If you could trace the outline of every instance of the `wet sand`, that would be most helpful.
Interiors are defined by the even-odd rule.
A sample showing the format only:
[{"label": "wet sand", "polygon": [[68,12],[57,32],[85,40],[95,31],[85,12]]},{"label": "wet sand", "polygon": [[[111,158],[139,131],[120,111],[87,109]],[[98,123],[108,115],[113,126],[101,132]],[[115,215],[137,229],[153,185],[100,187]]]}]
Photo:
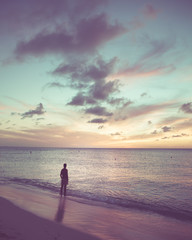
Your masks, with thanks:
[{"label": "wet sand", "polygon": [[96,239],[111,240],[186,240],[191,240],[192,232],[192,223],[164,217],[157,214],[153,214],[131,210],[127,210],[119,208],[113,208],[109,206],[100,205],[97,203],[85,202],[68,196],[64,198],[51,193],[14,185],[10,186],[0,185],[0,239],[5,240],[9,239],[22,240],[42,239],[51,240],[75,239],[92,240]]}]

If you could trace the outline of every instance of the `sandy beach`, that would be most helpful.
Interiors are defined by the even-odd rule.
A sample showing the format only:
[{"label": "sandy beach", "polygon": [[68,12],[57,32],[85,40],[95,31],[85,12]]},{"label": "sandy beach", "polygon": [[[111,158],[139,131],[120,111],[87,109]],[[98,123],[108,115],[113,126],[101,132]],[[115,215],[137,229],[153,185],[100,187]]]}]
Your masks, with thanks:
[{"label": "sandy beach", "polygon": [[187,222],[182,222],[157,215],[153,215],[146,213],[130,210],[125,212],[120,209],[112,209],[106,205],[106,207],[87,203],[81,203],[81,199],[72,199],[71,197],[61,198],[48,192],[44,193],[35,189],[29,189],[22,186],[5,186],[0,186],[0,235],[0,239],[5,240],[9,239],[24,240],[40,239],[61,240],[65,239],[74,240],[72,239],[94,240],[98,239],[109,240],[115,239],[130,240],[190,240],[192,235],[192,224]]},{"label": "sandy beach", "polygon": [[0,198],[0,208],[1,214],[0,221],[1,225],[0,234],[0,239],[4,240],[8,239],[29,240],[35,240],[33,239],[40,240],[45,239],[49,240],[55,239],[53,240],[69,239],[73,240],[77,239],[86,240],[94,240],[99,239],[92,236],[73,229],[68,228],[46,219],[41,218],[33,214],[15,206],[9,201],[3,198]]}]

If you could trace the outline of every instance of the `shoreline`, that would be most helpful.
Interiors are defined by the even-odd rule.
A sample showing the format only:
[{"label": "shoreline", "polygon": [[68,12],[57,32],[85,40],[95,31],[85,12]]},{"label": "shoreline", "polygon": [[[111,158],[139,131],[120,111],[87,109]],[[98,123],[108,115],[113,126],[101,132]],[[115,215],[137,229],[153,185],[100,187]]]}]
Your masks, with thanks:
[{"label": "shoreline", "polygon": [[[5,215],[1,215],[0,221],[2,228],[0,231],[4,233],[4,239],[12,233],[9,230],[11,227],[15,229],[15,234],[18,232],[25,235],[24,239],[27,240],[38,239],[42,234],[46,234],[43,229],[43,226],[47,226],[55,233],[54,237],[49,238],[48,235],[40,238],[43,239],[53,239],[60,240],[57,232],[63,232],[59,235],[64,237],[64,232],[67,232],[69,240],[78,239],[84,234],[83,240],[87,239],[87,234],[89,234],[89,240],[96,239],[109,240],[170,240],[174,239],[181,240],[190,240],[192,235],[192,223],[188,223],[164,217],[157,214],[150,214],[132,210],[114,209],[108,207],[91,205],[79,202],[74,200],[70,197],[60,198],[58,195],[22,186],[14,185],[0,185],[0,195],[4,199],[0,198],[1,213],[3,210]],[[35,217],[35,222],[39,222],[34,227],[40,235],[35,237],[32,231],[33,238],[27,235],[23,227],[28,221],[28,225],[32,225]],[[75,239],[73,238],[73,234],[77,234]],[[20,225],[17,226],[19,218]],[[17,235],[13,236],[17,240]],[[19,214],[22,217],[18,218]]]}]

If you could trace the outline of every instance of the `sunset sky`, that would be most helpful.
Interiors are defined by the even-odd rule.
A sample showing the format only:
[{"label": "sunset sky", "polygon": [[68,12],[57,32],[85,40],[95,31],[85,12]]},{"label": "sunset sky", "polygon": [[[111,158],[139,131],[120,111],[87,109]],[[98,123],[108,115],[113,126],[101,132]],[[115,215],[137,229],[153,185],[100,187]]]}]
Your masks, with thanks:
[{"label": "sunset sky", "polygon": [[82,147],[161,148],[192,148],[192,13],[192,0],[186,0],[51,0],[0,0],[0,137],[0,146]]}]

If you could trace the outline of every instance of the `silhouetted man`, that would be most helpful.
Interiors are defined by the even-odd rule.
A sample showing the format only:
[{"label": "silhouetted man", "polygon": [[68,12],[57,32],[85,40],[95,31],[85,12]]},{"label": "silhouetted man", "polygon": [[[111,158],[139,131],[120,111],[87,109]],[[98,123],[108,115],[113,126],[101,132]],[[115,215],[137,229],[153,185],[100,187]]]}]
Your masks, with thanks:
[{"label": "silhouetted man", "polygon": [[64,196],[66,196],[66,187],[68,183],[68,170],[66,169],[67,165],[66,162],[63,166],[65,167],[61,170],[60,174],[61,180],[61,186],[60,193],[62,196],[62,191],[64,187]]}]

